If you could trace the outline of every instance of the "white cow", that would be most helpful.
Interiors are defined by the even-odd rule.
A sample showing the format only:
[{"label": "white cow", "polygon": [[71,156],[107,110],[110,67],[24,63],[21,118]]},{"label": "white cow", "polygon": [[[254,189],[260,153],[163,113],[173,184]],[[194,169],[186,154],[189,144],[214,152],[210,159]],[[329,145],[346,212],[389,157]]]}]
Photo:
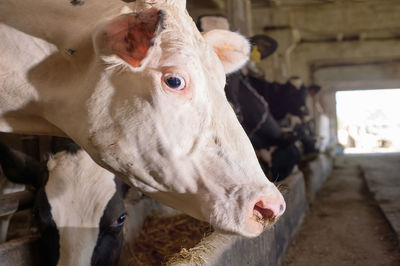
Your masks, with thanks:
[{"label": "white cow", "polygon": [[224,92],[225,74],[240,68],[248,59],[249,45],[245,38],[229,31],[215,30],[201,35],[185,9],[185,0],[137,0],[130,3],[119,0],[88,0],[79,2],[66,0],[1,0],[0,5],[0,20],[3,24],[0,29],[0,130],[6,132],[33,133],[70,136],[91,155],[94,160],[143,192],[198,219],[209,221],[216,229],[251,237],[259,235],[265,227],[273,223],[285,211],[285,202],[279,191],[264,175],[251,144],[228,102]]}]

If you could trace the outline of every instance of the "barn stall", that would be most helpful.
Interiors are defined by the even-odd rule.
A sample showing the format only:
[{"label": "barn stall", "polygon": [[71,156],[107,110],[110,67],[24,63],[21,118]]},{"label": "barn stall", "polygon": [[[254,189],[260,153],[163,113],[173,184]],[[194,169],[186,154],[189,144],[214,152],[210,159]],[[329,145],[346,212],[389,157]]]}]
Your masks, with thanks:
[{"label": "barn stall", "polygon": [[[135,244],[143,233],[148,234],[146,226],[151,219],[160,219],[161,227],[170,222],[171,231],[183,221],[187,225],[181,228],[190,235],[191,229],[204,226],[205,230],[198,233],[198,244],[192,243],[185,247],[176,244],[175,249],[180,249],[157,262],[172,265],[275,265],[280,264],[290,243],[299,229],[309,207],[315,200],[319,201],[318,191],[331,172],[333,160],[337,154],[342,152],[342,147],[337,145],[337,122],[334,96],[336,91],[372,88],[394,88],[400,84],[397,73],[397,33],[393,28],[397,21],[395,14],[398,7],[395,1],[371,1],[345,3],[338,1],[327,2],[312,0],[292,1],[288,0],[274,1],[223,1],[215,0],[202,2],[188,1],[188,10],[194,19],[203,15],[224,14],[229,20],[231,29],[250,37],[256,34],[266,34],[276,40],[278,44],[277,50],[270,56],[256,63],[258,68],[262,69],[267,80],[284,84],[292,76],[298,76],[306,86],[317,84],[322,88],[319,94],[307,96],[307,102],[313,122],[313,129],[320,141],[317,154],[298,163],[298,167],[294,167],[289,175],[278,183],[286,190],[284,194],[287,205],[285,214],[272,229],[268,230],[259,237],[251,240],[214,232],[206,225],[201,225],[187,218],[174,219],[177,214],[156,202],[139,194],[128,204],[135,221],[129,224],[129,245],[125,246],[121,261],[121,265],[139,265],[138,261],[131,261],[135,255]],[[5,243],[0,245],[0,260],[7,265],[35,265],[37,250],[36,242],[39,236],[35,233],[22,236],[16,234]],[[2,197],[2,217],[21,211],[27,216],[26,210],[32,206],[34,195],[30,192],[20,192]],[[38,137],[23,137],[22,140],[10,141],[7,136],[5,141],[9,143],[16,142],[20,149],[41,159],[48,150],[46,139],[38,141]],[[365,27],[368,21],[377,14],[388,18],[379,20],[371,29]],[[392,227],[396,229],[396,214],[389,220]],[[385,213],[397,212],[396,208],[389,205]],[[334,161],[336,166],[341,166],[342,158]],[[391,168],[376,162],[382,168]],[[148,261],[143,261],[141,265],[149,265]],[[167,222],[163,217],[172,218]],[[171,242],[176,241],[173,234]],[[154,254],[151,250],[143,251]],[[361,8],[363,14],[358,13]],[[300,255],[289,255],[295,257]]]}]

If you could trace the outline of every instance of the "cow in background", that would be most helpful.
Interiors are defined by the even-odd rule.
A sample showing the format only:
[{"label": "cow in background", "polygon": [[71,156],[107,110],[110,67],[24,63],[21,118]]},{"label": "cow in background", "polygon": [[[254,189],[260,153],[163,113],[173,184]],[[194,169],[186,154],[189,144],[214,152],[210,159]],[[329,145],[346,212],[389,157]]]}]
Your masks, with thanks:
[{"label": "cow in background", "polygon": [[294,132],[298,139],[302,145],[302,154],[314,154],[318,152],[316,145],[316,139],[310,124],[310,114],[306,102],[307,96],[312,93],[314,95],[319,92],[320,87],[316,85],[311,85],[309,88],[305,86],[300,78],[295,76],[290,78],[285,84],[280,84],[276,82],[269,82],[263,78],[259,78],[251,76],[248,77],[250,83],[257,91],[269,104],[270,109],[273,116],[279,123],[282,129],[286,132]]},{"label": "cow in background", "polygon": [[37,191],[34,207],[34,218],[41,234],[39,244],[41,265],[78,266],[94,265],[98,266],[117,265],[122,247],[123,235],[122,229],[126,216],[123,198],[129,187],[123,183],[110,172],[100,167],[91,159],[87,153],[74,143],[69,140],[56,140],[53,146],[54,155],[50,157],[47,163],[40,163],[25,154],[11,149],[0,142],[0,163],[7,178],[13,182],[33,185]]},{"label": "cow in background", "polygon": [[288,114],[302,118],[310,114],[309,113],[306,103],[306,98],[308,94],[308,89],[302,84],[302,80],[297,77],[291,77],[285,84],[281,84],[277,82],[269,82],[263,78],[259,78],[252,76],[248,77],[250,83],[256,90],[269,104],[270,109],[271,113],[275,119],[279,121],[285,118]]},{"label": "cow in background", "polygon": [[242,73],[236,73],[228,77],[227,90],[227,98],[232,101],[239,118],[243,126],[250,138],[257,152],[261,164],[266,172],[270,172],[273,179],[278,181],[283,179],[290,174],[296,165],[302,160],[307,160],[315,158],[318,153],[316,145],[316,138],[312,130],[310,120],[310,114],[306,104],[306,98],[308,94],[308,88],[304,86],[299,78],[296,77],[290,78],[286,84],[280,84],[276,82],[270,83],[263,78],[255,77],[250,74],[246,75]]},{"label": "cow in background", "polygon": [[291,173],[301,158],[301,154],[296,133],[292,131],[285,131],[278,122],[272,115],[269,108],[269,104],[265,100],[255,89],[249,82],[248,77],[240,73],[229,76],[226,89],[228,97],[234,104],[236,109],[240,110],[240,116],[242,125],[249,136],[252,143],[256,150],[261,165],[266,173],[268,173],[270,180],[277,181],[281,181]]}]

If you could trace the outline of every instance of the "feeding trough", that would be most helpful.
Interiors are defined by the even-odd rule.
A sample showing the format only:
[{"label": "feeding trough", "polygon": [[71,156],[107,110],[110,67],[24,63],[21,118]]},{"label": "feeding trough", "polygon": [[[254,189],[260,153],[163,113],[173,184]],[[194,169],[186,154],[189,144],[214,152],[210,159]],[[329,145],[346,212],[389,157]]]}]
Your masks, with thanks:
[{"label": "feeding trough", "polygon": [[[306,196],[304,179],[301,172],[295,172],[279,184],[280,187],[286,187],[285,199],[287,204],[287,210],[274,227],[266,231],[259,237],[251,239],[214,232],[208,223],[198,221],[162,205],[151,198],[134,196],[127,199],[128,218],[129,222],[125,224],[125,245],[120,261],[120,266],[135,265],[216,265],[220,266],[245,265],[276,265],[281,259],[290,241],[300,225],[308,206]],[[0,245],[0,261],[10,265],[37,265],[37,245],[38,235],[30,235],[25,237],[12,240]]]},{"label": "feeding trough", "polygon": [[259,237],[251,239],[214,232],[207,223],[198,221],[185,215],[179,214],[147,197],[137,199],[135,204],[129,204],[128,211],[130,218],[135,219],[134,223],[129,222],[125,232],[126,240],[123,254],[119,265],[125,266],[130,265],[166,265],[170,266],[187,265],[216,265],[220,266],[245,265],[276,265],[281,259],[290,241],[299,227],[308,207],[306,196],[304,179],[302,173],[297,171],[281,182],[280,187],[286,187],[285,199],[287,204],[287,210],[274,227],[266,231]]},{"label": "feeding trough", "polygon": [[317,192],[330,173],[332,169],[332,159],[328,155],[324,154],[319,154],[318,157],[311,161],[301,167],[304,174],[308,199],[310,202],[314,199]]}]

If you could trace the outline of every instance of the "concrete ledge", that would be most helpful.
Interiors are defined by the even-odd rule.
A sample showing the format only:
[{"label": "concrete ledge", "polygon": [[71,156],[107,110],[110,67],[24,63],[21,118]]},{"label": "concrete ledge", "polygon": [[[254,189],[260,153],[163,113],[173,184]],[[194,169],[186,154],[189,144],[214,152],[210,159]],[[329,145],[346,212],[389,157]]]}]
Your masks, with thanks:
[{"label": "concrete ledge", "polygon": [[302,171],[303,171],[305,180],[307,195],[309,202],[313,201],[317,192],[330,173],[331,172],[333,163],[331,158],[324,154],[319,154],[317,158],[307,163],[301,167]]},{"label": "concrete ledge", "polygon": [[400,159],[395,160],[392,158],[381,159],[381,163],[375,159],[374,163],[367,162],[361,163],[361,168],[369,190],[372,194],[383,214],[386,218],[393,230],[397,236],[398,245],[400,246],[400,192],[399,194],[400,181],[398,173],[400,169],[399,165]]},{"label": "concrete ledge", "polygon": [[277,223],[275,227],[263,233],[260,237],[253,239],[248,239],[236,236],[227,235],[223,235],[219,233],[214,233],[199,243],[196,247],[191,250],[193,257],[198,257],[202,258],[202,263],[190,261],[190,259],[177,262],[171,265],[203,265],[226,266],[260,265],[265,266],[275,266],[279,264],[293,236],[299,228],[308,207],[303,176],[301,172],[296,172],[285,179],[281,184],[287,186],[289,190],[285,197],[287,205],[287,209],[285,213]]}]

